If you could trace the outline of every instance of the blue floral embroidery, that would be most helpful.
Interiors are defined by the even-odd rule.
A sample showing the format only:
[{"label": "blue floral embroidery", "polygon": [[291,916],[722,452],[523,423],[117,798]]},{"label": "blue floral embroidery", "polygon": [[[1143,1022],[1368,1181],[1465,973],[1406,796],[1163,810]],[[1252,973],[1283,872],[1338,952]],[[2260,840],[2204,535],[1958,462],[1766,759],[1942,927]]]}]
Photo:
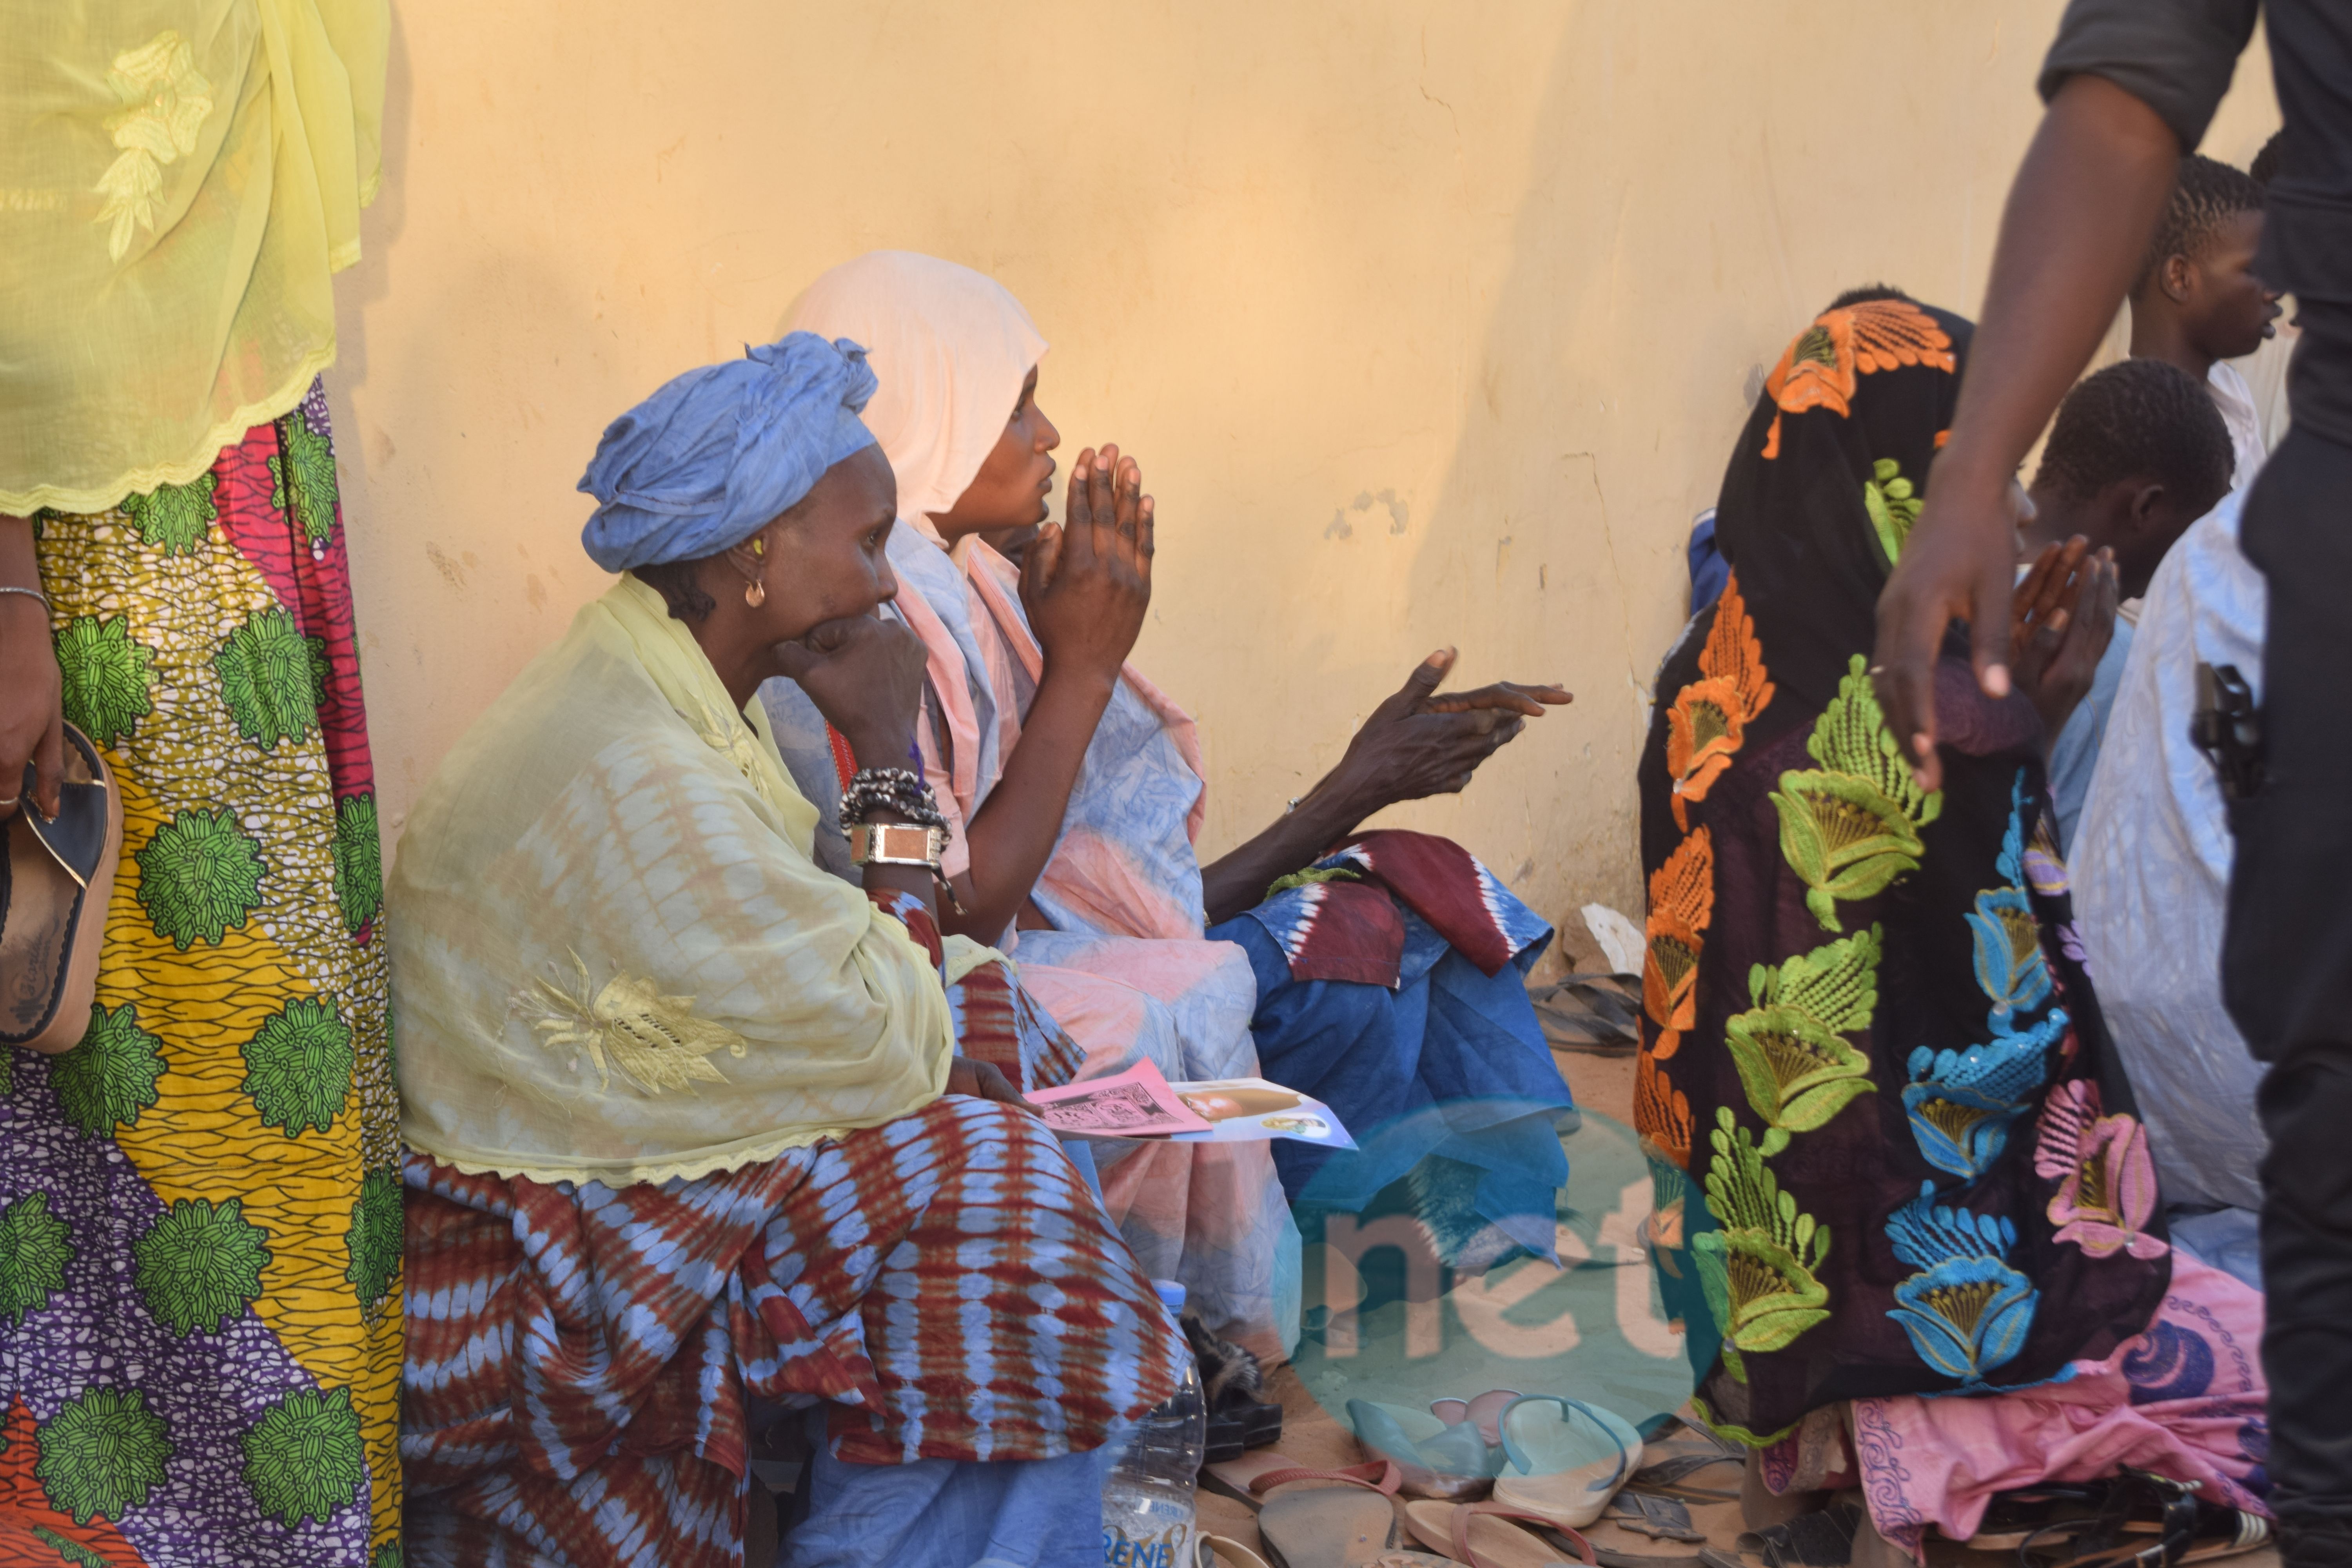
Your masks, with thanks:
[{"label": "blue floral embroidery", "polygon": [[2010,1128],[2029,1108],[2046,1078],[2048,1050],[2063,1038],[2068,1021],[2065,1010],[2056,1008],[2028,1030],[1957,1050],[1918,1047],[1906,1063],[1913,1080],[1901,1094],[1914,1134],[1924,1156],[1937,1168],[1972,1180],[1985,1173],[2004,1151]]},{"label": "blue floral embroidery", "polygon": [[1906,1112],[1921,1153],[1937,1169],[1971,1180],[1984,1173],[2004,1151],[2011,1126],[2024,1113],[2045,1082],[2049,1049],[2063,1041],[2068,1021],[2064,1009],[2053,1007],[2038,1019],[2030,1016],[2052,998],[2054,989],[2024,880],[2027,868],[2023,828],[2025,772],[2021,770],[2012,787],[2012,810],[1996,867],[2005,885],[1979,892],[1968,920],[1974,940],[1976,978],[1990,1002],[1990,1041],[1956,1049],[1916,1048],[1907,1061],[1912,1082],[1902,1092]]},{"label": "blue floral embroidery", "polygon": [[2007,1217],[1976,1215],[1964,1207],[1935,1207],[1935,1187],[1924,1182],[1918,1197],[1889,1216],[1888,1232],[1896,1258],[1919,1270],[1894,1287],[1896,1307],[1889,1313],[1904,1329],[1920,1357],[1939,1372],[1969,1385],[1980,1385],[1985,1375],[2015,1358],[2025,1342],[2040,1297],[2027,1278],[2006,1261],[2018,1234]]}]

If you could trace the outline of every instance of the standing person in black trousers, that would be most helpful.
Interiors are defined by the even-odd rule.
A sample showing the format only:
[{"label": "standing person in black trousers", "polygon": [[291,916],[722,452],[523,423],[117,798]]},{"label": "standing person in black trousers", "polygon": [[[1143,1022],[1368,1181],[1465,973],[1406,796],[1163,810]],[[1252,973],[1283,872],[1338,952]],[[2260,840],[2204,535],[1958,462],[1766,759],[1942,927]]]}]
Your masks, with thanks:
[{"label": "standing person in black trousers", "polygon": [[2232,807],[2238,846],[2223,963],[2225,998],[2255,1055],[2273,1064],[2260,1102],[2272,1147],[2263,1171],[2273,1495],[2285,1563],[2296,1566],[2352,1563],[2352,5],[2340,0],[2072,0],[2039,83],[2049,109],[2011,190],[1966,383],[1927,501],[1881,599],[1874,678],[1890,725],[1912,750],[1923,785],[1938,783],[1935,675],[1941,656],[1970,656],[1979,687],[1996,698],[2009,690],[2013,534],[2004,495],[2019,462],[2102,336],[2141,262],[2182,154],[2197,146],[2259,16],[2264,12],[2285,134],[2255,272],[2296,297],[2304,337],[2289,376],[2294,427],[2248,500],[2243,548],[2269,579],[2270,601],[2263,691],[2266,756],[2256,790]]}]

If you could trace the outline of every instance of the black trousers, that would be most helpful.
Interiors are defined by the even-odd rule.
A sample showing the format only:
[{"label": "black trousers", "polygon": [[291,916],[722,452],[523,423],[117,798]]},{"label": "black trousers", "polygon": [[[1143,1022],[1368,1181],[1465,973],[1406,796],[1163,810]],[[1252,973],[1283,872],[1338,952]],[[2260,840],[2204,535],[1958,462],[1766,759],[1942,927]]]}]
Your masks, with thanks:
[{"label": "black trousers", "polygon": [[2284,1561],[2294,1568],[2352,1565],[2352,449],[2297,426],[2258,478],[2241,528],[2244,552],[2267,576],[2269,605],[2261,704],[2267,759],[2260,789],[2231,809],[2236,847],[2223,964],[2225,999],[2255,1056],[2272,1065],[2259,1100],[2268,1138],[2262,1238],[2267,1310],[2263,1357],[2271,1398],[2269,1468]]}]

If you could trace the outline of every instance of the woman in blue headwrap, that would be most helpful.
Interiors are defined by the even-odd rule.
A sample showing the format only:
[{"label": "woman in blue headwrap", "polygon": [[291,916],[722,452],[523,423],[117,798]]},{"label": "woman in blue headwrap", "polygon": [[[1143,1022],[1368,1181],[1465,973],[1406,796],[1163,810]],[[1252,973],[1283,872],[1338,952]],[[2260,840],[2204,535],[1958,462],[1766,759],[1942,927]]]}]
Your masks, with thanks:
[{"label": "woman in blue headwrap", "polygon": [[[390,894],[406,939],[396,959],[411,1298],[403,1435],[412,1563],[740,1564],[746,1548],[751,1408],[826,1408],[790,1563],[1075,1564],[1097,1560],[1100,1486],[1125,1426],[1171,1392],[1181,1342],[1081,1178],[1014,1091],[1067,1079],[1078,1057],[987,950],[938,933],[939,811],[908,763],[921,695],[921,645],[873,612],[898,591],[884,549],[896,510],[892,471],[856,416],[875,384],[856,344],[799,334],[678,378],[610,426],[581,487],[600,502],[583,536],[592,558],[624,575],[494,703],[444,763],[404,834]],[[776,674],[796,679],[855,753],[845,816],[863,889],[823,872],[811,857],[817,816],[783,769],[752,694]]]}]

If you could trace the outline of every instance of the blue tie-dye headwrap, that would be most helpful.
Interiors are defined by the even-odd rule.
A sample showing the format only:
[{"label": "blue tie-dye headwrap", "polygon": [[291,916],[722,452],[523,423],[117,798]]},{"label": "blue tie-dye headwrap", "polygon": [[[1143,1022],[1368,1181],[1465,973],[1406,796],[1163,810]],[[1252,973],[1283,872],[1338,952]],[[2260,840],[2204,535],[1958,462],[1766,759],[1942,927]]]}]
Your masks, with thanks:
[{"label": "blue tie-dye headwrap", "polygon": [[742,541],[805,496],[829,467],[876,442],[857,416],[877,385],[859,344],[797,331],[765,347],[748,348],[744,359],[702,367],[677,377],[608,426],[578,488],[601,502],[582,531],[583,549],[605,571],[709,556]]}]

